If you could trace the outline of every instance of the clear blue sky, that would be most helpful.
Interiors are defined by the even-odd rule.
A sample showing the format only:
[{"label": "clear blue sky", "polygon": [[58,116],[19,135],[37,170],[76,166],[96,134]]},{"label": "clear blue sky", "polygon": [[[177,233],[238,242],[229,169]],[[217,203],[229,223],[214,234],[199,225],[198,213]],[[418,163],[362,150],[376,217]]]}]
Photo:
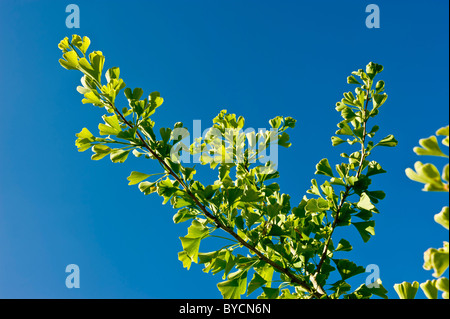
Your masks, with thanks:
[{"label": "clear blue sky", "polygon": [[[133,158],[122,164],[113,164],[106,158],[100,162],[90,161],[90,152],[78,153],[74,144],[75,134],[85,126],[95,132],[103,110],[81,103],[82,96],[76,91],[81,73],[62,69],[59,64],[60,52],[56,45],[64,37],[75,33],[91,37],[91,49],[104,51],[107,67],[118,66],[125,81],[129,87],[142,87],[147,94],[157,89],[166,100],[154,118],[159,126],[170,127],[179,120],[191,128],[193,119],[200,119],[206,126],[222,108],[244,116],[251,127],[268,127],[267,121],[277,115],[293,116],[299,123],[291,133],[292,148],[279,151],[280,184],[282,192],[290,194],[292,206],[296,205],[310,186],[316,163],[325,156],[335,165],[343,148],[332,148],[330,140],[341,117],[333,108],[344,92],[352,89],[345,81],[351,71],[363,68],[370,61],[383,64],[385,69],[381,75],[389,97],[377,120],[380,128],[379,138],[392,133],[400,143],[397,148],[379,148],[372,155],[389,173],[373,178],[373,189],[383,189],[388,197],[377,206],[382,213],[376,216],[376,235],[365,245],[352,227],[338,229],[336,234],[350,239],[355,250],[340,256],[362,265],[377,264],[390,299],[397,297],[392,285],[399,282],[431,279],[431,272],[422,269],[424,251],[430,247],[440,247],[449,234],[432,219],[448,201],[446,194],[421,192],[422,185],[408,180],[403,171],[417,160],[434,161],[440,169],[446,161],[417,157],[412,150],[420,138],[431,136],[439,128],[449,123],[448,1],[249,1],[10,1],[0,0],[0,88],[1,92],[0,159],[0,298],[221,298],[216,286],[222,277],[203,273],[200,266],[194,264],[188,272],[176,258],[182,247],[178,238],[186,233],[186,224],[175,225],[172,221],[174,210],[157,196],[145,196],[134,186],[128,186],[126,178],[131,171],[158,172],[157,163]],[[365,27],[366,4],[377,3],[381,11],[381,29],[369,29]],[[81,11],[81,29],[69,29],[65,27],[66,5],[77,3]],[[81,272],[81,289],[67,289],[65,267],[73,263],[79,265]],[[363,274],[357,278],[354,289],[366,279]]]}]

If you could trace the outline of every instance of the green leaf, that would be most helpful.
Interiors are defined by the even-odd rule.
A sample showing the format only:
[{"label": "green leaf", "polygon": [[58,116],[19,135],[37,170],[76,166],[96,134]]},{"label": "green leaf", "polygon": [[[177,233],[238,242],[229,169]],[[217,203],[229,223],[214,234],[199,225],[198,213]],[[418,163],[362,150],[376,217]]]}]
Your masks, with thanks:
[{"label": "green leaf", "polygon": [[283,118],[282,116],[279,116],[275,117],[276,118],[270,120],[269,122],[271,126],[273,129],[277,129],[281,126]]},{"label": "green leaf", "polygon": [[139,187],[139,190],[145,194],[143,195],[148,195],[154,192],[156,192],[157,188],[156,189],[156,184],[155,182],[151,183],[153,182],[143,181],[145,182],[141,182],[138,187]]},{"label": "green leaf", "polygon": [[398,143],[398,142],[394,137],[393,135],[389,135],[378,142],[375,146],[380,146],[395,147]]},{"label": "green leaf", "polygon": [[336,136],[334,136],[331,138],[332,144],[332,146],[336,146],[340,144],[345,143],[345,141],[340,138]]},{"label": "green leaf", "polygon": [[95,137],[92,134],[87,128],[83,128],[79,133],[75,134],[77,138],[76,142],[75,140],[75,144],[77,147],[79,152],[83,152],[91,147],[91,143],[95,141]]},{"label": "green leaf", "polygon": [[73,34],[71,43],[76,47],[84,54],[85,54],[90,44],[91,43],[89,38],[86,36],[84,36],[82,40],[79,35],[74,35]]},{"label": "green leaf", "polygon": [[166,179],[161,181],[157,183],[157,193],[164,198],[163,203],[164,204],[166,204],[174,194],[178,191],[178,187],[174,185],[174,183],[167,177]]},{"label": "green leaf", "polygon": [[374,231],[375,221],[366,221],[364,222],[355,222],[351,224],[354,225],[360,234],[364,242],[366,242],[370,239],[370,235],[375,235],[375,229]]},{"label": "green leaf", "polygon": [[192,263],[192,261],[191,259],[186,252],[187,251],[182,251],[178,253],[178,259],[183,262],[183,267],[188,269],[189,270]]},{"label": "green leaf", "polygon": [[85,104],[90,103],[96,106],[101,106],[103,105],[97,92],[98,91],[88,91],[88,92],[84,94],[84,99],[82,99],[82,103]]},{"label": "green leaf", "polygon": [[438,290],[436,286],[436,280],[431,280],[433,281],[428,280],[425,282],[420,284],[420,288],[421,288],[428,299],[437,299],[438,297]]},{"label": "green leaf", "polygon": [[368,164],[367,168],[368,168],[366,175],[367,177],[378,174],[385,173],[386,173],[386,171],[382,169],[381,165],[378,163],[374,161],[372,161]]},{"label": "green leaf", "polygon": [[420,143],[421,147],[416,147],[412,150],[418,155],[427,155],[436,156],[447,157],[449,156],[442,152],[438,144],[438,142],[436,136],[431,136],[428,138],[419,140],[419,145]]},{"label": "green leaf", "polygon": [[385,86],[385,82],[381,80],[377,82],[376,85],[376,93],[379,93],[383,91]]},{"label": "green leaf", "polygon": [[384,199],[386,195],[383,191],[367,191],[367,194],[372,202],[374,203],[378,203],[378,201]]},{"label": "green leaf", "polygon": [[353,130],[355,136],[356,136],[361,140],[363,139],[364,131],[364,127],[358,127]]},{"label": "green leaf", "polygon": [[296,120],[291,117],[285,117],[284,120],[284,125],[287,127],[291,128],[295,128],[295,127],[297,120]]},{"label": "green leaf", "polygon": [[448,183],[449,181],[449,164],[447,163],[443,169],[442,174],[442,179]]},{"label": "green leaf", "polygon": [[449,257],[448,242],[447,245],[442,248],[438,249],[430,248],[424,253],[424,263],[423,268],[427,270],[434,270],[433,276],[437,278],[441,276],[445,272],[449,265]]},{"label": "green leaf", "polygon": [[449,127],[448,125],[445,127],[443,127],[439,129],[436,131],[436,135],[441,136],[449,136]]},{"label": "green leaf", "polygon": [[449,207],[447,206],[442,208],[441,212],[435,215],[434,216],[434,220],[448,230],[449,230]]},{"label": "green leaf", "polygon": [[366,193],[362,193],[362,194],[358,203],[357,202],[357,207],[365,210],[372,211],[375,207],[371,202],[369,197]]},{"label": "green leaf", "polygon": [[95,76],[94,76],[99,83],[101,82],[101,76],[105,59],[101,51],[93,51],[93,52],[89,54],[89,57],[90,63],[95,72]]},{"label": "green leaf", "polygon": [[309,199],[307,204],[305,207],[306,211],[308,211],[312,213],[319,212],[321,212],[329,209],[329,205],[328,201],[327,201],[322,198],[315,199],[313,198],[314,199]]},{"label": "green leaf", "polygon": [[128,149],[127,151],[119,149],[113,149],[110,154],[110,158],[113,163],[124,163],[127,158],[130,152]]},{"label": "green leaf", "polygon": [[137,127],[132,127],[134,128],[128,128],[127,130],[119,132],[117,135],[118,138],[134,142],[137,141],[137,138],[135,138]]},{"label": "green leaf", "polygon": [[365,273],[365,268],[361,266],[358,266],[354,263],[346,259],[332,259],[336,266],[342,278],[342,280],[345,280],[359,274],[364,273]]},{"label": "green leaf", "polygon": [[181,167],[180,169],[183,176],[186,181],[187,181],[191,180],[196,173],[196,169],[192,167],[193,168],[187,167]]},{"label": "green leaf", "polygon": [[335,134],[342,135],[348,135],[353,136],[353,132],[349,125],[344,121],[343,121],[339,123],[338,124],[339,130],[336,131]]},{"label": "green leaf", "polygon": [[62,53],[68,52],[69,46],[70,48],[69,44],[68,37],[65,37],[63,40],[62,39],[58,45],[58,48],[64,52]]},{"label": "green leaf", "polygon": [[131,88],[126,88],[124,91],[124,93],[126,97],[129,101],[135,100],[139,100],[143,94],[143,89],[141,88],[135,88],[132,92]]},{"label": "green leaf", "polygon": [[370,62],[370,63],[366,65],[366,72],[370,79],[373,79],[377,74],[382,72],[383,71],[383,67],[381,64],[373,63],[375,62]]},{"label": "green leaf", "polygon": [[197,214],[192,212],[192,211],[187,208],[181,208],[173,217],[174,224],[175,223],[180,223],[196,217],[197,215]]},{"label": "green leaf", "polygon": [[64,53],[63,56],[64,59],[59,59],[59,64],[60,62],[61,66],[69,70],[77,70],[79,65],[78,61],[78,57],[75,51],[71,51]]},{"label": "green leaf", "polygon": [[275,288],[263,287],[262,288],[264,292],[264,293],[268,299],[275,299],[279,296],[280,290],[279,288]]},{"label": "green leaf", "polygon": [[406,282],[404,282],[400,284],[396,284],[395,283],[394,288],[401,300],[402,299],[414,299],[417,292],[419,288],[419,283],[416,281],[414,281],[413,284]]},{"label": "green leaf", "polygon": [[106,73],[105,72],[105,77],[108,83],[111,82],[112,79],[119,79],[120,73],[120,69],[117,67],[113,67],[109,69],[108,69]]},{"label": "green leaf", "polygon": [[412,180],[425,184],[424,189],[426,191],[448,191],[443,183],[442,183],[440,174],[436,167],[432,164],[428,163],[429,164],[423,164],[418,160],[414,165],[415,172],[408,167],[405,171],[406,175]]},{"label": "green leaf", "polygon": [[240,199],[241,202],[256,202],[261,201],[262,198],[260,193],[256,190],[252,188],[247,188]]},{"label": "green leaf", "polygon": [[185,237],[194,238],[204,238],[208,233],[208,229],[204,224],[197,220],[193,220],[191,225],[188,229],[188,235]]},{"label": "green leaf", "polygon": [[378,125],[374,125],[370,131],[367,135],[370,137],[373,137],[378,130],[379,130],[379,126]]},{"label": "green leaf", "polygon": [[129,180],[129,184],[127,185],[134,185],[139,183],[151,176],[154,175],[158,175],[156,174],[151,174],[153,175],[141,173],[136,171],[132,171],[129,177],[127,177],[127,180]]},{"label": "green leaf", "polygon": [[291,144],[292,143],[288,142],[290,138],[288,134],[285,132],[283,132],[278,138],[278,143],[279,145],[287,148],[291,146]]},{"label": "green leaf", "polygon": [[337,245],[336,251],[351,251],[352,249],[352,247],[350,243],[345,239],[341,239],[339,242],[338,247]]},{"label": "green leaf", "polygon": [[442,277],[436,280],[436,286],[439,290],[443,291],[442,298],[445,299],[449,299],[449,279],[444,277]]},{"label": "green leaf", "polygon": [[224,299],[240,299],[240,296],[245,293],[246,288],[247,284],[247,271],[238,270],[238,271],[234,273],[229,275],[228,280],[223,282],[218,283],[217,286],[221,293]]},{"label": "green leaf", "polygon": [[344,299],[350,299],[354,298],[359,299],[367,299],[374,295],[381,297],[385,299],[388,299],[387,295],[388,291],[384,288],[380,279],[377,279],[376,281],[368,286],[364,284],[363,284],[355,290],[352,294],[344,296]]},{"label": "green leaf", "polygon": [[376,109],[380,107],[384,104],[387,99],[388,95],[384,93],[382,94],[374,94],[373,97],[373,101],[374,109]]},{"label": "green leaf", "polygon": [[330,184],[344,186],[346,186],[345,182],[340,178],[336,178],[334,177],[330,179]]},{"label": "green leaf", "polygon": [[88,76],[95,80],[99,83],[101,82],[101,76],[105,58],[102,53],[101,51],[95,51],[89,54],[89,61],[85,58],[84,57],[79,59],[79,67],[82,72]]},{"label": "green leaf", "polygon": [[354,84],[363,85],[352,75],[348,77],[347,78],[347,83],[350,84]]},{"label": "green leaf", "polygon": [[367,287],[371,293],[377,296],[381,297],[385,299],[388,299],[387,293],[389,292],[384,288],[380,279],[379,278],[369,287]]},{"label": "green leaf", "polygon": [[323,158],[316,166],[316,170],[315,174],[319,174],[328,176],[333,177],[333,175],[332,170],[327,158]]},{"label": "green leaf", "polygon": [[98,127],[101,135],[116,135],[122,131],[116,114],[115,114],[111,116],[105,116],[107,115],[102,116],[102,117],[105,122],[105,124],[100,123]]},{"label": "green leaf", "polygon": [[195,237],[197,238],[183,237],[179,237],[181,241],[183,249],[192,261],[197,263],[198,257],[198,253],[201,240],[201,238]]},{"label": "green leaf", "polygon": [[268,282],[256,272],[255,272],[252,279],[249,284],[247,290],[247,296],[249,295],[257,289],[266,284]]},{"label": "green leaf", "polygon": [[92,147],[92,150],[94,153],[91,157],[92,160],[99,160],[108,155],[111,153],[112,149],[105,145],[97,144]]},{"label": "green leaf", "polygon": [[159,106],[161,106],[163,102],[163,98],[161,97],[159,92],[152,92],[148,97],[149,102],[149,106],[148,107],[145,111],[145,115],[143,116],[147,117],[151,116]]},{"label": "green leaf", "polygon": [[169,128],[160,128],[160,134],[164,143],[167,143],[169,141],[171,134],[172,130]]}]

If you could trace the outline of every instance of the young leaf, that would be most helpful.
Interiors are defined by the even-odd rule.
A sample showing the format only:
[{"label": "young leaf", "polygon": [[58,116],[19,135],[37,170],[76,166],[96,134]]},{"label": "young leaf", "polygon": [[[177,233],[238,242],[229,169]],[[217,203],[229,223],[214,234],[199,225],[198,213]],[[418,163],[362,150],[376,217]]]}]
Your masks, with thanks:
[{"label": "young leaf", "polygon": [[357,207],[361,209],[367,210],[368,211],[372,211],[375,207],[370,201],[370,200],[369,196],[365,193],[362,193],[361,198],[360,196],[360,200],[357,204]]},{"label": "young leaf", "polygon": [[112,149],[105,145],[97,144],[92,147],[92,150],[95,154],[94,153],[91,157],[92,160],[99,160],[108,155],[111,153]]},{"label": "young leaf", "polygon": [[229,279],[226,281],[218,283],[217,286],[221,293],[224,299],[240,299],[240,296],[245,293],[246,288],[247,284],[247,271],[238,270],[237,272],[229,275]]},{"label": "young leaf", "polygon": [[419,140],[419,145],[420,143],[421,147],[416,147],[412,150],[418,155],[427,155],[436,156],[447,157],[449,156],[442,152],[438,144],[438,142],[436,136],[431,136],[428,138]]},{"label": "young leaf", "polygon": [[336,136],[334,136],[331,138],[332,142],[332,146],[336,146],[340,144],[345,143],[345,141],[340,138]]},{"label": "young leaf", "polygon": [[192,263],[192,261],[191,259],[186,252],[187,251],[182,251],[178,253],[178,259],[183,262],[183,267],[189,270]]},{"label": "young leaf", "polygon": [[342,278],[342,280],[345,280],[356,275],[360,274],[365,272],[365,268],[361,266],[358,266],[354,263],[346,259],[333,259],[334,264],[335,263],[338,270]]},{"label": "young leaf", "polygon": [[124,163],[127,158],[130,151],[128,149],[127,151],[119,149],[113,149],[110,154],[110,158],[113,163]]},{"label": "young leaf", "polygon": [[449,265],[449,253],[448,242],[443,248],[437,249],[433,248],[429,248],[424,254],[424,263],[423,268],[427,270],[434,270],[433,276],[437,278],[441,276],[447,269]]},{"label": "young leaf", "polygon": [[252,279],[249,284],[247,290],[247,296],[251,294],[254,291],[267,283],[267,281],[256,272],[255,272]]},{"label": "young leaf", "polygon": [[116,135],[122,131],[116,114],[109,116],[109,117],[105,115],[102,117],[105,122],[105,124],[100,123],[98,127],[100,132],[100,135]]},{"label": "young leaf", "polygon": [[71,43],[75,46],[84,54],[85,54],[90,44],[90,39],[86,36],[84,36],[82,40],[79,35],[74,35],[73,34]]},{"label": "young leaf", "polygon": [[384,138],[374,146],[380,146],[395,147],[398,143],[398,142],[394,137],[393,135],[388,135],[388,136]]},{"label": "young leaf", "polygon": [[333,177],[333,175],[332,170],[327,158],[323,158],[316,166],[316,170],[315,174],[319,174],[328,176]]},{"label": "young leaf", "polygon": [[396,284],[395,283],[394,288],[401,300],[402,299],[414,299],[419,287],[419,283],[416,281],[414,281],[413,284],[406,282],[404,282],[400,284]]},{"label": "young leaf", "polygon": [[61,66],[69,70],[74,70],[78,69],[79,64],[78,61],[78,57],[75,51],[70,51],[65,53],[64,52],[63,57],[65,59],[59,59],[59,64],[60,62]]},{"label": "young leaf", "polygon": [[157,189],[155,185],[157,184],[154,181],[153,183],[146,181],[143,182],[141,182],[138,187],[139,187],[139,190],[145,194],[143,195],[148,195],[154,192],[156,192]]},{"label": "young leaf", "polygon": [[77,147],[79,152],[83,152],[91,147],[91,143],[95,141],[95,137],[92,134],[87,128],[83,128],[79,133],[75,134],[77,138],[76,142],[75,140],[75,144]]},{"label": "young leaf", "polygon": [[197,263],[198,257],[198,253],[201,240],[201,238],[197,237],[196,238],[184,237],[179,237],[181,241],[183,249],[192,261]]},{"label": "young leaf", "polygon": [[268,299],[275,299],[279,296],[280,290],[279,288],[276,288],[262,287],[263,290],[265,295]]},{"label": "young leaf", "polygon": [[351,245],[346,239],[342,238],[339,242],[338,246],[336,247],[336,251],[350,251],[352,250],[352,246]]},{"label": "young leaf", "polygon": [[434,219],[437,223],[441,225],[448,230],[449,230],[449,208],[450,207],[446,206],[442,208],[441,212],[435,215],[434,214]]},{"label": "young leaf", "polygon": [[356,228],[360,234],[364,242],[367,242],[370,238],[371,235],[375,235],[375,229],[374,231],[375,221],[366,221],[364,222],[358,222],[352,223]]},{"label": "young leaf", "polygon": [[284,131],[278,139],[278,144],[281,146],[288,148],[292,145],[290,144],[292,143],[288,142],[290,138],[288,134],[285,132]]},{"label": "young leaf", "polygon": [[385,173],[386,173],[386,171],[382,169],[381,165],[378,163],[374,161],[372,161],[367,165],[368,169],[366,175],[367,177],[378,174]]},{"label": "young leaf", "polygon": [[[132,171],[129,177],[127,177],[127,180],[129,180],[129,184],[127,185],[134,185],[139,183],[151,176],[153,176],[152,175],[141,173],[136,171]],[[155,175],[157,174],[152,174]]]},{"label": "young leaf", "polygon": [[409,168],[406,169],[405,172],[408,177],[413,180],[425,184],[424,189],[426,191],[446,191],[445,185],[442,183],[440,174],[436,167],[432,164],[428,163],[429,164],[423,164],[418,160],[414,165],[415,171]]},{"label": "young leaf", "polygon": [[421,288],[428,299],[437,299],[438,297],[438,290],[436,286],[436,280],[431,280],[433,281],[428,280],[427,281],[421,284],[420,283],[420,288]]},{"label": "young leaf", "polygon": [[106,73],[105,72],[105,77],[108,83],[113,79],[119,79],[120,71],[121,70],[117,67],[113,67],[109,69],[108,69]]},{"label": "young leaf", "polygon": [[357,80],[352,74],[351,76],[347,77],[347,83],[350,84],[356,84],[360,85],[362,84],[358,81]]}]

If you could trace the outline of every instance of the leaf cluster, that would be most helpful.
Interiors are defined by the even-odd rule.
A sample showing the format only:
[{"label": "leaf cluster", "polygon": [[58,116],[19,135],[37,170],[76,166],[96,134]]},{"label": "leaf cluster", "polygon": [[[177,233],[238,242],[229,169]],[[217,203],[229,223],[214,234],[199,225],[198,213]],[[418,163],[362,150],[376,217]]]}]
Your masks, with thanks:
[{"label": "leaf cluster", "polygon": [[[349,240],[342,239],[336,244],[331,237],[338,227],[354,226],[366,243],[375,233],[373,215],[379,212],[375,205],[385,197],[384,191],[370,189],[374,176],[385,172],[379,163],[368,158],[376,147],[393,147],[398,143],[392,135],[374,141],[378,126],[368,127],[368,121],[376,117],[387,98],[384,81],[374,82],[375,76],[383,70],[383,66],[371,62],[365,68],[351,73],[346,82],[357,86],[354,92],[347,92],[335,106],[342,118],[332,142],[333,147],[343,143],[359,146],[352,154],[341,153],[344,162],[331,166],[326,157],[317,164],[315,174],[327,179],[320,184],[315,178],[311,182],[311,187],[298,205],[292,205],[288,194],[282,193],[276,180],[279,176],[275,163],[263,160],[267,150],[272,147],[287,147],[291,145],[287,130],[295,127],[297,121],[290,117],[278,116],[269,121],[270,130],[256,132],[244,129],[245,119],[223,110],[213,119],[211,128],[204,137],[196,139],[188,147],[182,140],[190,134],[180,121],[171,128],[161,128],[157,131],[152,116],[164,101],[158,92],[152,92],[145,99],[142,88],[128,88],[120,77],[120,70],[116,66],[108,69],[103,76],[104,57],[101,51],[95,51],[86,56],[90,43],[89,38],[73,35],[71,42],[67,37],[57,46],[64,52],[60,63],[65,69],[82,71],[83,75],[78,90],[84,97],[82,102],[105,108],[107,112],[98,126],[98,138],[85,127],[77,135],[76,145],[79,151],[93,150],[92,160],[99,160],[109,155],[111,162],[123,163],[131,152],[134,156],[156,160],[161,165],[161,172],[152,173],[132,172],[128,178],[129,185],[138,185],[139,190],[146,195],[155,193],[176,210],[172,220],[176,223],[188,222],[187,234],[180,238],[182,249],[177,256],[187,270],[193,263],[204,264],[204,272],[221,273],[223,280],[217,286],[224,298],[238,298],[242,295],[260,291],[259,298],[370,298],[373,294],[386,298],[386,291],[383,287],[373,288],[362,285],[353,291],[346,280],[364,272],[364,268],[345,258],[337,258],[334,254],[353,250]],[[200,163],[217,170],[217,180],[208,186],[196,179],[197,168],[186,165],[179,160],[184,152],[200,157]],[[222,238],[226,244],[219,249],[209,252],[200,252],[201,242],[211,237]],[[129,104],[120,109],[116,104],[116,97],[123,90]],[[332,283],[326,282],[332,271],[337,271],[342,279]]]},{"label": "leaf cluster", "polygon": [[[449,299],[449,279],[443,276],[444,272],[449,268],[449,245],[448,241],[444,241],[441,249],[430,248],[424,252],[424,261],[423,268],[426,270],[434,270],[432,276],[436,279],[428,280],[420,284],[416,280],[412,283],[404,282],[394,285],[394,288],[401,299],[414,299],[419,287],[423,290],[428,299],[437,299],[441,290],[443,299]],[[424,184],[423,191],[444,192],[449,192],[449,163],[446,164],[440,173],[436,166],[430,163],[424,164],[418,160],[414,165],[414,170],[408,167],[405,171],[406,175],[412,180]],[[438,137],[442,137],[441,144],[448,147],[449,145],[449,126],[445,126],[437,130],[435,135],[419,140],[420,146],[414,148],[413,150],[417,155],[450,158],[441,148],[438,141]],[[434,221],[449,231],[449,207],[445,205],[440,212],[434,215]]]}]

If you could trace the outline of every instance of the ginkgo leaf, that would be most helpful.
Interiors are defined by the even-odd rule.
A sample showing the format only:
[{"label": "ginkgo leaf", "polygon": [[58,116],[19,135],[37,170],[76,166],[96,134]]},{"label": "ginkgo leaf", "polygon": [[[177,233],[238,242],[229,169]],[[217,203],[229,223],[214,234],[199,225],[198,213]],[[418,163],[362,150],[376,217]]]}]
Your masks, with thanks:
[{"label": "ginkgo leaf", "polygon": [[448,157],[449,156],[442,152],[439,146],[436,136],[430,136],[430,137],[422,139],[419,140],[419,145],[420,143],[421,147],[416,147],[412,150],[418,155],[427,155],[444,157]]},{"label": "ginkgo leaf", "polygon": [[127,177],[127,180],[129,180],[129,184],[127,185],[134,185],[139,183],[151,176],[154,175],[158,175],[156,174],[146,174],[135,171],[132,171],[129,177]]},{"label": "ginkgo leaf", "polygon": [[395,284],[394,287],[395,290],[401,299],[414,299],[417,292],[419,288],[419,284],[416,280],[412,284],[408,282],[404,282],[400,284]]},{"label": "ginkgo leaf", "polygon": [[319,174],[328,176],[333,177],[333,173],[330,165],[327,158],[323,158],[316,166],[316,170],[315,174]]}]

